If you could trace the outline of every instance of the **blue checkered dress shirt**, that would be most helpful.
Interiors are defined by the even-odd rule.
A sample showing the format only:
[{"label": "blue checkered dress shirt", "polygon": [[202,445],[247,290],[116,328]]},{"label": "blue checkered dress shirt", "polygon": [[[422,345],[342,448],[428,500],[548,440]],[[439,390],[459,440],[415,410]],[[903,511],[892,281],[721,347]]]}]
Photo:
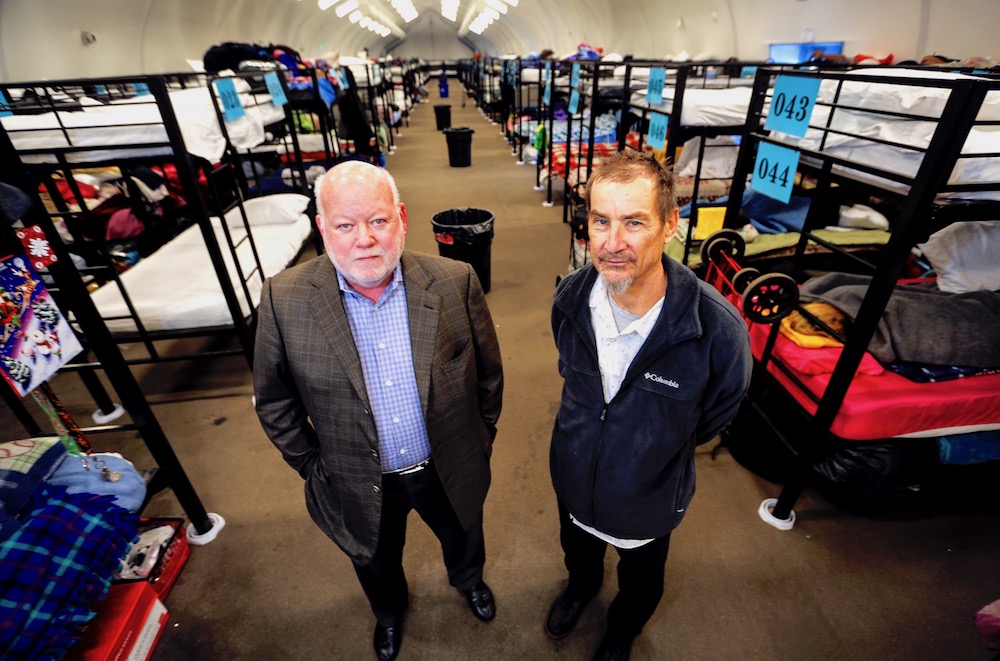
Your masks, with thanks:
[{"label": "blue checkered dress shirt", "polygon": [[383,472],[393,472],[413,466],[429,458],[431,454],[414,371],[405,292],[401,266],[397,265],[391,282],[374,304],[355,290],[338,271],[338,279],[347,315],[361,363],[369,399],[379,439],[381,468]]}]

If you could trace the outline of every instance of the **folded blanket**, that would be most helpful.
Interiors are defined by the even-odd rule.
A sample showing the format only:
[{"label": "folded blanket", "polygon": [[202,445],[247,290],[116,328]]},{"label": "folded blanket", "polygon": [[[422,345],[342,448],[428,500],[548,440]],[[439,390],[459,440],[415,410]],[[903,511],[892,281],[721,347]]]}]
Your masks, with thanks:
[{"label": "folded blanket", "polygon": [[[986,368],[1000,367],[1000,335],[995,331],[1000,325],[1000,292],[978,291],[956,294],[944,292],[931,285],[897,285],[867,349],[882,363],[903,361],[940,365]],[[869,276],[841,273],[830,273],[807,281],[800,289],[800,299],[805,300],[820,300],[830,303],[852,318],[856,317],[871,280]]]},{"label": "folded blanket", "polygon": [[111,497],[66,493],[65,487],[54,487],[44,484],[34,492],[29,514],[20,528],[0,544],[0,659],[60,660],[78,637],[80,628],[94,616],[90,605],[107,594],[112,577],[136,532],[137,516],[111,503]]},{"label": "folded blanket", "polygon": [[8,537],[19,524],[18,518],[30,502],[35,491],[51,474],[66,456],[66,449],[57,437],[40,437],[0,443],[0,541]]}]

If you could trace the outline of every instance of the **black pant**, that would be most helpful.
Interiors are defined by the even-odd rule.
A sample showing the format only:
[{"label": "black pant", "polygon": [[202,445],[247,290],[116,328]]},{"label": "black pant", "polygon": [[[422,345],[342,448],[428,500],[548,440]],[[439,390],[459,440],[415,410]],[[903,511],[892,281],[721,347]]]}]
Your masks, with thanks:
[{"label": "black pant", "polygon": [[406,536],[407,515],[414,509],[433,531],[441,544],[450,584],[460,590],[467,590],[481,580],[485,558],[485,548],[481,517],[468,531],[463,528],[448,499],[432,462],[426,469],[408,475],[384,474],[382,482],[382,512],[378,543],[373,559],[368,565],[353,565],[378,622],[384,626],[392,626],[408,606],[408,588],[402,565],[402,559]]},{"label": "black pant", "polygon": [[[638,635],[655,611],[663,593],[665,565],[669,549],[670,533],[635,549],[616,549],[620,558],[617,567],[619,591],[608,609],[608,636],[629,639]],[[604,558],[608,544],[573,523],[566,508],[559,502],[560,540],[565,556],[565,564],[569,573],[568,592],[576,598],[588,599],[599,593],[604,577]]]}]

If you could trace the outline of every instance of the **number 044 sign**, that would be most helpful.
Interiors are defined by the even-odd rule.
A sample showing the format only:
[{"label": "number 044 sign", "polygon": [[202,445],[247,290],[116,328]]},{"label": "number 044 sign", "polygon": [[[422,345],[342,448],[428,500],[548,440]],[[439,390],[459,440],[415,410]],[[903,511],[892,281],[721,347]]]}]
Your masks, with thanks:
[{"label": "number 044 sign", "polygon": [[758,147],[754,171],[750,184],[750,188],[779,201],[789,203],[800,156],[798,151],[769,143],[761,142]]}]

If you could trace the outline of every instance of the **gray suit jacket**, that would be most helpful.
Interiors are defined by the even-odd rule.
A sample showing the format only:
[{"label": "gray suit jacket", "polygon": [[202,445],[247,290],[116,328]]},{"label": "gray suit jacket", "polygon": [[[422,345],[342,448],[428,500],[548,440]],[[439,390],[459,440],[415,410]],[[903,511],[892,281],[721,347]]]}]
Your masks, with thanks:
[{"label": "gray suit jacket", "polygon": [[[325,254],[285,271],[265,282],[259,310],[254,367],[256,410],[266,433],[288,462],[305,480],[306,504],[313,519],[356,563],[367,564],[377,547],[381,508],[381,477],[378,439],[356,347],[345,312],[334,267]],[[482,289],[468,264],[404,250],[402,262],[415,372],[434,463],[449,499],[464,527],[469,528],[481,515],[490,480],[489,460],[501,405],[503,379],[498,341]]]}]

